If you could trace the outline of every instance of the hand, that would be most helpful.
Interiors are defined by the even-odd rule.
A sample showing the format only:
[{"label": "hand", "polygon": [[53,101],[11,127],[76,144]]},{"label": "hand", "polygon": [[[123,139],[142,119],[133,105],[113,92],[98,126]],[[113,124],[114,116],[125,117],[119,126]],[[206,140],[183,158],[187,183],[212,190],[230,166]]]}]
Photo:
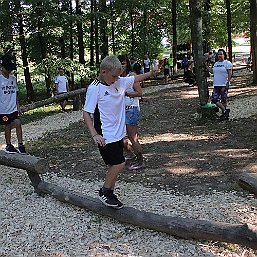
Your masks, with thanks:
[{"label": "hand", "polygon": [[101,135],[97,134],[93,136],[93,139],[96,144],[103,147],[106,145],[105,139],[101,136]]}]

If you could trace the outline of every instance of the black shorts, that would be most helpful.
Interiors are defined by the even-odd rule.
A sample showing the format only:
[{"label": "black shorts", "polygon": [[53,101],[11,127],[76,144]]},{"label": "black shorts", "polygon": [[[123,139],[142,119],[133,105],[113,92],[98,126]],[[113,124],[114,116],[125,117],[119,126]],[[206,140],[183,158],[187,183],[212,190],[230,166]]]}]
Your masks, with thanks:
[{"label": "black shorts", "polygon": [[122,163],[125,162],[125,159],[123,155],[123,138],[122,140],[115,142],[107,144],[104,147],[100,146],[98,147],[101,155],[106,165],[117,165]]},{"label": "black shorts", "polygon": [[17,110],[16,112],[14,112],[10,114],[0,114],[0,124],[2,125],[6,125],[11,124],[14,120],[19,119],[19,115]]}]

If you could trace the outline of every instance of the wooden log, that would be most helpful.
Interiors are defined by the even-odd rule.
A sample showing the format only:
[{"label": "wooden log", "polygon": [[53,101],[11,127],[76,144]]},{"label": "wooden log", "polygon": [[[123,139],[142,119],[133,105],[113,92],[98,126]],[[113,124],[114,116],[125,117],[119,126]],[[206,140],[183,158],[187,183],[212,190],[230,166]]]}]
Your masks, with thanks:
[{"label": "wooden log", "polygon": [[246,190],[252,193],[256,196],[257,196],[257,173],[243,173],[239,179],[239,182],[238,182],[241,187]]},{"label": "wooden log", "polygon": [[166,216],[156,214],[144,211],[140,211],[130,207],[125,207],[119,210],[104,206],[100,201],[100,200],[74,192],[68,190],[56,185],[45,182],[41,182],[38,186],[38,191],[44,193],[50,194],[57,199],[63,202],[72,204],[94,212],[98,214],[110,217],[124,223],[127,223],[153,230],[166,233],[171,235],[187,239],[199,239],[220,241],[239,244],[256,249],[257,249],[257,227],[249,224],[232,224],[203,220],[196,220],[185,218]]},{"label": "wooden log", "polygon": [[30,155],[18,154],[20,153],[10,154],[3,152],[5,151],[0,151],[0,165],[3,165],[7,166],[22,169],[31,172],[39,174],[45,173],[49,170],[49,166],[47,160]]},{"label": "wooden log", "polygon": [[57,95],[50,98],[35,102],[32,103],[24,106],[21,106],[21,112],[26,112],[32,109],[34,109],[43,106],[48,105],[52,103],[57,102],[63,99],[75,96],[82,93],[86,92],[87,88],[76,89],[78,90],[69,91],[69,92]]}]

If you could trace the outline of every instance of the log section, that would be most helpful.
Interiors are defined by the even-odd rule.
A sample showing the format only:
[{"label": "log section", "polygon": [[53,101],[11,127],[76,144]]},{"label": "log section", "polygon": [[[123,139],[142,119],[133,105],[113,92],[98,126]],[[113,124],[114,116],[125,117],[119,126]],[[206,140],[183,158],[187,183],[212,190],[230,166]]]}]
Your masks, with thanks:
[{"label": "log section", "polygon": [[124,223],[127,223],[153,230],[166,233],[175,236],[187,239],[196,239],[213,240],[239,244],[247,246],[257,250],[257,227],[249,224],[232,224],[203,220],[196,220],[185,218],[166,216],[156,214],[144,211],[140,211],[130,207],[125,207],[119,210],[104,206],[99,200],[94,198],[70,191],[56,185],[45,182],[40,182],[38,186],[38,191],[44,193],[50,194],[57,199],[63,202],[73,204],[102,215],[107,216]]},{"label": "log section", "polygon": [[17,153],[11,154],[5,153],[4,151],[0,151],[0,165],[4,165],[7,166],[22,169],[31,172],[39,174],[45,173],[48,171],[49,167],[47,160],[30,155]]}]

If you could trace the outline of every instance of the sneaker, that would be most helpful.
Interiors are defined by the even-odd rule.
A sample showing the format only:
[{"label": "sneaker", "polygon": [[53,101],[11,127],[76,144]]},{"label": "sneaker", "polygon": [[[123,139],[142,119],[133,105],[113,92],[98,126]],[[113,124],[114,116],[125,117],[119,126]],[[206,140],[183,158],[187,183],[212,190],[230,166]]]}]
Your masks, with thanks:
[{"label": "sneaker", "polygon": [[113,196],[113,197],[116,201],[118,205],[119,206],[113,208],[118,209],[124,208],[123,207],[123,203],[120,202],[115,194],[112,192]]},{"label": "sneaker", "polygon": [[10,144],[6,146],[5,151],[7,153],[13,154],[14,153],[18,153],[18,150],[11,144]]},{"label": "sneaker", "polygon": [[229,118],[230,109],[226,109],[224,113],[224,117],[227,121]]},{"label": "sneaker", "polygon": [[135,163],[128,168],[130,170],[135,170],[144,169],[145,167],[145,166],[144,162],[140,163]]},{"label": "sneaker", "polygon": [[18,152],[21,154],[26,154],[26,150],[24,145],[23,144],[19,144],[18,148]]},{"label": "sneaker", "polygon": [[110,189],[110,192],[107,192],[103,193],[102,188],[99,191],[99,198],[104,205],[111,207],[116,208],[118,207],[118,203],[114,196],[113,192]]}]

